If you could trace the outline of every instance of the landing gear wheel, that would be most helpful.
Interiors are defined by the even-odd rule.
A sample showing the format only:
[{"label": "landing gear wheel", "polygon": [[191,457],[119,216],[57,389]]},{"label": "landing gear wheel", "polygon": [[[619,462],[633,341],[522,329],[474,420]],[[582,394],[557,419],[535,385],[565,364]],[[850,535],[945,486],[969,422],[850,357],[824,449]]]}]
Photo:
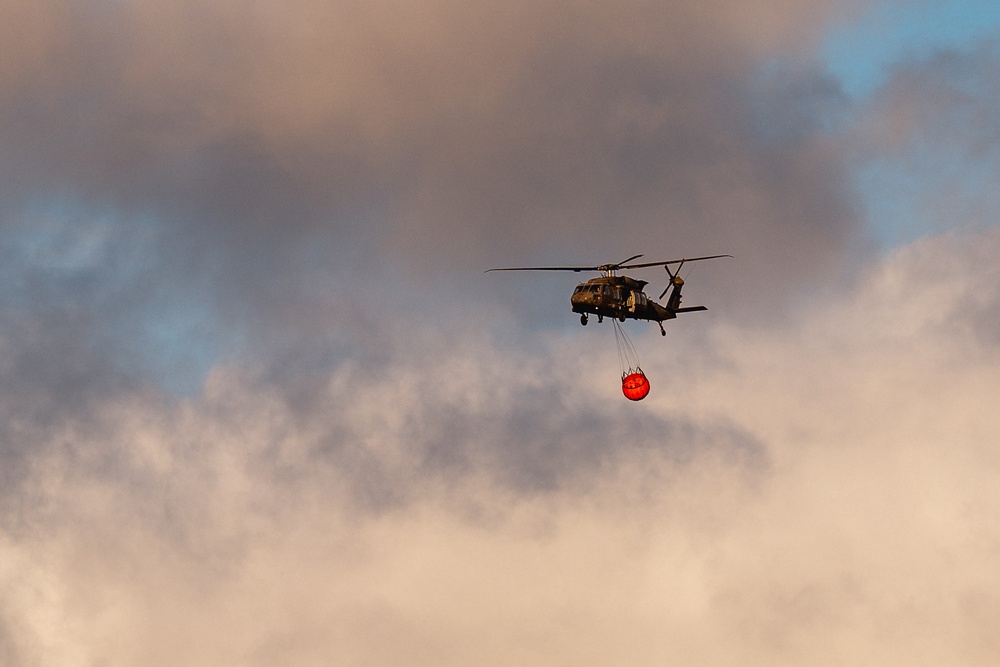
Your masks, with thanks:
[{"label": "landing gear wheel", "polygon": [[586,326],[588,323],[588,318],[586,314],[582,314],[580,318],[581,324],[581,325]]},{"label": "landing gear wheel", "polygon": [[666,332],[664,328],[663,327],[662,322],[659,322],[659,324],[661,331],[661,336],[666,336]]},{"label": "landing gear wheel", "polygon": [[619,321],[621,322],[625,322],[626,318],[627,317],[623,314],[622,314],[618,316]]},{"label": "landing gear wheel", "polygon": [[602,323],[603,321],[603,315],[599,314],[598,315],[598,323]]}]

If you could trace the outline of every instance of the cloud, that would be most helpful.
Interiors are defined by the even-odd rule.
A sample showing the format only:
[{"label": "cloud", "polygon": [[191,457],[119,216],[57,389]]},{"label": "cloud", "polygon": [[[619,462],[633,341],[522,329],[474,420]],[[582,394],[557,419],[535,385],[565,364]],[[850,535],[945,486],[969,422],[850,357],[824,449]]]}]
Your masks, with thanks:
[{"label": "cloud", "polygon": [[[887,143],[908,98],[924,105],[950,77],[921,70],[890,83],[855,134],[853,109],[835,79],[805,60],[833,10],[825,3],[772,1],[746,12],[722,0],[690,8],[632,3],[609,9],[556,2],[477,6],[291,2],[280,9],[234,3],[5,4],[0,25],[21,27],[0,44],[0,167],[5,185],[0,226],[0,436],[0,658],[12,664],[379,664],[838,663],[993,663],[998,605],[995,515],[996,219],[970,231],[920,240],[869,264],[861,205],[852,180],[857,138],[870,131],[875,148],[902,147],[954,110],[981,109],[959,96]],[[648,257],[727,252],[738,258],[698,265],[685,296],[713,310],[635,335],[653,393],[637,406],[621,398],[609,327],[566,325],[569,283],[556,276],[481,276],[489,265],[606,261],[645,251]],[[965,61],[977,90],[979,57]]]},{"label": "cloud", "polygon": [[[148,654],[163,663],[310,661],[370,664],[400,661],[445,664],[575,661],[585,664],[660,664],[667,658],[703,664],[841,662],[874,655],[884,665],[919,661],[989,664],[998,649],[993,639],[1000,598],[993,566],[1000,541],[991,520],[1000,499],[994,489],[996,340],[982,334],[983,317],[998,300],[993,259],[1000,235],[995,227],[980,235],[931,238],[896,252],[834,300],[803,313],[780,332],[750,332],[719,322],[698,342],[693,328],[675,327],[674,343],[687,352],[647,354],[654,392],[638,406],[617,397],[610,350],[580,363],[598,331],[578,335],[550,334],[545,346],[515,355],[466,334],[450,357],[399,355],[374,374],[360,365],[344,365],[328,376],[310,408],[289,399],[295,394],[234,368],[213,370],[202,398],[178,400],[151,393],[107,400],[85,421],[71,414],[40,437],[22,488],[18,531],[8,519],[4,587],[22,592],[4,600],[9,649],[13,656],[72,656],[81,663],[127,664]],[[927,282],[923,268],[931,256],[945,269]],[[663,344],[657,334],[639,345]]]},{"label": "cloud", "polygon": [[[188,292],[192,278],[230,307],[245,307],[254,323],[267,322],[274,283],[316,270],[318,258],[302,262],[303,246],[323,249],[323,258],[343,271],[386,260],[428,280],[512,261],[604,261],[646,250],[673,256],[739,249],[763,296],[786,288],[772,276],[790,272],[809,282],[834,268],[859,219],[836,152],[812,136],[760,137],[745,121],[749,104],[773,112],[776,100],[763,99],[750,85],[758,59],[802,48],[816,38],[830,9],[827,4],[772,1],[748,15],[729,2],[708,3],[697,10],[632,2],[612,11],[562,2],[510,4],[501,9],[457,7],[442,2],[419,7],[294,2],[278,12],[224,2],[215,3],[11,6],[11,23],[25,23],[32,56],[12,52],[4,106],[4,174],[14,207],[49,199],[121,219],[124,231],[145,220],[165,230],[149,253],[153,268]],[[835,90],[815,97],[817,108],[840,103]]]},{"label": "cloud", "polygon": [[[609,10],[563,2],[510,4],[492,9],[437,3],[413,8],[392,4],[295,2],[277,11],[235,3],[8,3],[4,25],[20,27],[4,44],[0,97],[0,179],[5,185],[0,211],[5,337],[17,356],[47,359],[18,365],[22,382],[33,368],[55,395],[71,385],[77,398],[99,387],[151,383],[183,395],[196,394],[212,364],[262,364],[276,381],[328,370],[349,357],[377,358],[397,324],[433,317],[447,330],[469,316],[522,321],[527,332],[560,326],[569,283],[557,280],[476,280],[487,267],[512,264],[599,263],[643,252],[651,259],[728,252],[739,255],[729,266],[697,267],[690,296],[748,323],[764,323],[794,295],[843,273],[842,265],[858,246],[862,221],[838,144],[823,133],[824,120],[842,113],[843,98],[833,81],[810,67],[796,75],[809,100],[786,114],[790,92],[758,76],[766,59],[801,52],[818,39],[829,5],[772,0],[748,15],[728,1],[705,4],[697,10],[635,2]],[[46,345],[30,339],[33,329],[53,337]],[[105,378],[80,385],[76,377]]]}]

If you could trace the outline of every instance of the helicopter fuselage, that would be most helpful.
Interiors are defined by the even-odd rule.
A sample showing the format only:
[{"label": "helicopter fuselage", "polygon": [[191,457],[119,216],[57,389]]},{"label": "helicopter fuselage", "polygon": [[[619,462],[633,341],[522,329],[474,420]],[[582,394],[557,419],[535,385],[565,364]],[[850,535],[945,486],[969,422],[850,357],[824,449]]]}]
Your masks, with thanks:
[{"label": "helicopter fuselage", "polygon": [[666,308],[648,297],[643,291],[648,281],[637,280],[627,276],[601,276],[577,285],[571,298],[572,311],[582,315],[595,314],[601,319],[606,316],[623,320],[628,319],[647,320],[660,322],[676,317],[677,311]]}]

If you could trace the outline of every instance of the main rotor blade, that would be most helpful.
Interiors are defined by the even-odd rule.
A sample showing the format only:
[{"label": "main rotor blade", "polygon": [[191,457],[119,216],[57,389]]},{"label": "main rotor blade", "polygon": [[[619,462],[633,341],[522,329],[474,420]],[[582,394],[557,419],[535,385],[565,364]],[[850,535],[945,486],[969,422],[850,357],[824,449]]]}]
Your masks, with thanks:
[{"label": "main rotor blade", "polygon": [[631,257],[618,263],[607,264],[595,266],[581,267],[522,267],[500,268],[490,269],[484,272],[499,271],[571,271],[578,272],[589,271],[602,272],[610,270],[614,270],[631,261],[643,256],[642,253]]},{"label": "main rotor blade", "polygon": [[688,258],[659,262],[642,263],[627,265],[619,265],[619,269],[625,269],[642,268],[656,266],[663,266],[675,264],[680,264],[686,262],[690,262],[706,260],[725,257],[733,257],[732,255],[724,254],[719,255],[707,256],[692,258]]},{"label": "main rotor blade", "polygon": [[571,267],[564,266],[558,267],[516,267],[494,268],[486,270],[485,272],[502,271],[546,271],[601,272],[611,269],[617,270],[661,266],[726,257],[734,257],[727,254],[672,260],[661,262],[656,262],[633,264],[626,263],[643,256],[640,254],[625,260],[618,264],[601,265],[597,266]]},{"label": "main rotor blade", "polygon": [[485,272],[502,271],[572,271],[576,272],[591,271],[601,271],[600,267],[511,267],[507,268],[494,268],[486,270]]},{"label": "main rotor blade", "polygon": [[642,254],[638,254],[620,262],[609,266],[621,267],[633,260],[639,258],[643,256]]}]

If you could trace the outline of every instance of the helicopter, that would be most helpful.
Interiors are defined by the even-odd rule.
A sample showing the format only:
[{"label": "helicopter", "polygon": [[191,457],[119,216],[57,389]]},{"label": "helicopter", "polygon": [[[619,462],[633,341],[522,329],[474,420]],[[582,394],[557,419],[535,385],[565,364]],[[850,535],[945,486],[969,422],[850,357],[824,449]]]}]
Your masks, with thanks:
[{"label": "helicopter", "polygon": [[[676,318],[677,314],[708,310],[705,306],[681,307],[681,289],[685,283],[679,272],[685,263],[733,256],[724,254],[658,262],[630,263],[644,256],[639,254],[617,263],[586,267],[516,267],[488,269],[486,273],[494,271],[549,271],[598,272],[602,275],[577,285],[571,298],[572,311],[580,314],[581,325],[587,325],[590,313],[596,315],[599,323],[607,316],[623,322],[627,319],[655,321],[659,326],[662,335],[666,336],[663,321]],[[662,299],[669,292],[667,300],[662,306],[643,292],[648,282],[617,274],[619,270],[644,268],[662,265],[670,278],[667,285],[658,298]],[[671,271],[671,265],[678,265],[675,271]]]}]

